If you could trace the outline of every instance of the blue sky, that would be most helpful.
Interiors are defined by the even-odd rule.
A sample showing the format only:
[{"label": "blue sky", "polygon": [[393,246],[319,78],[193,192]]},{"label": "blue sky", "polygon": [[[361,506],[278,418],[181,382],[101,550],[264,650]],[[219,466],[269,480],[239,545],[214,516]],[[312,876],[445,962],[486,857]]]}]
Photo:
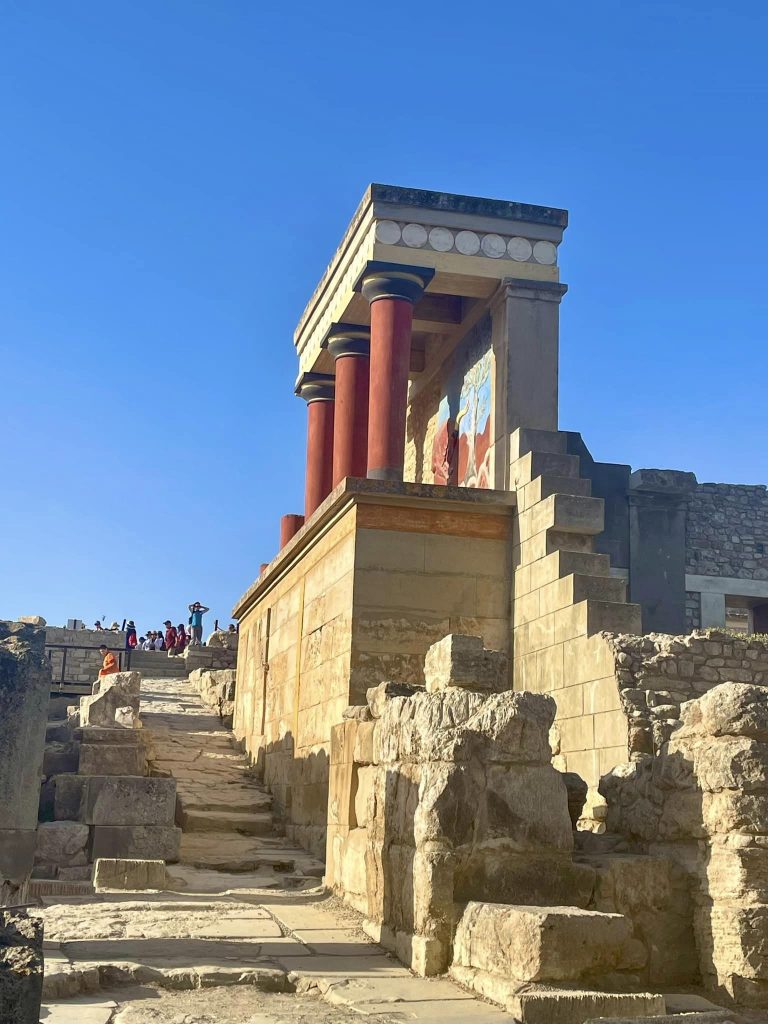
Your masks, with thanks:
[{"label": "blue sky", "polygon": [[141,630],[181,616],[187,603],[200,598],[221,619],[277,548],[279,515],[302,509],[305,409],[291,392],[296,369],[291,330],[368,183],[378,181],[566,207],[572,218],[561,251],[562,274],[571,289],[562,306],[561,426],[580,430],[597,459],[695,471],[701,480],[765,482],[768,476],[766,301],[766,7],[756,2],[565,3],[324,4],[182,0],[0,0],[0,334],[3,420],[0,618],[40,612],[50,620],[135,617]]}]

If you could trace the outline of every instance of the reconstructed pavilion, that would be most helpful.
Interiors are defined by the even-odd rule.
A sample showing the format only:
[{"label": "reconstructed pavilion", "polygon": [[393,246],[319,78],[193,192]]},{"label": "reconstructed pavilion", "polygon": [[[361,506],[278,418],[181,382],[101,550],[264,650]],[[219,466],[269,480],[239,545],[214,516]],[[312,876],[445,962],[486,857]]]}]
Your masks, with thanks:
[{"label": "reconstructed pavilion", "polygon": [[321,852],[326,834],[329,738],[347,706],[364,702],[365,690],[385,679],[421,684],[427,647],[449,633],[473,634],[509,656],[510,687],[550,692],[557,698],[560,762],[595,785],[600,775],[627,757],[630,728],[617,682],[617,656],[603,637],[657,630],[680,634],[700,625],[724,625],[728,616],[748,628],[765,628],[768,606],[768,505],[764,488],[699,484],[693,474],[597,463],[578,433],[558,429],[559,305],[567,289],[559,276],[558,253],[569,216],[561,209],[373,184],[367,191],[294,332],[299,364],[296,392],[307,404],[306,492],[304,513],[287,513],[280,523],[280,550],[233,609],[241,624],[235,731],[258,762],[301,843]]}]

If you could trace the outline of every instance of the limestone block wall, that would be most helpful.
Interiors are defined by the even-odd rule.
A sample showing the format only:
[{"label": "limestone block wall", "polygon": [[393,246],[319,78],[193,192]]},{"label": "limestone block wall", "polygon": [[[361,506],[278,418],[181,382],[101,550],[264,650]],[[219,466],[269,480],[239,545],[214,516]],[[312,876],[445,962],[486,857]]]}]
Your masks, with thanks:
[{"label": "limestone block wall", "polygon": [[285,548],[235,610],[241,621],[234,723],[235,734],[262,772],[293,839],[322,854],[325,841],[329,751],[332,727],[342,721],[343,709],[364,699],[366,689],[384,679],[424,685],[423,662],[427,648],[451,630],[480,634],[488,646],[508,651],[511,596],[510,540],[513,505],[508,494],[348,480],[328,499],[314,520]]},{"label": "limestone block wall", "polygon": [[323,847],[325,831],[327,770],[327,750],[332,725],[341,720],[342,712],[349,702],[356,513],[353,507],[309,546],[256,605],[241,619],[233,730],[263,774],[264,781],[275,797],[275,810],[284,815],[297,840],[313,850]]},{"label": "limestone block wall", "polygon": [[46,656],[50,659],[53,683],[62,680],[62,667],[65,667],[65,681],[79,683],[92,683],[97,677],[103,661],[98,649],[101,644],[105,644],[114,652],[122,652],[125,648],[125,632],[86,629],[80,630],[70,630],[60,627],[46,626],[45,631]]}]

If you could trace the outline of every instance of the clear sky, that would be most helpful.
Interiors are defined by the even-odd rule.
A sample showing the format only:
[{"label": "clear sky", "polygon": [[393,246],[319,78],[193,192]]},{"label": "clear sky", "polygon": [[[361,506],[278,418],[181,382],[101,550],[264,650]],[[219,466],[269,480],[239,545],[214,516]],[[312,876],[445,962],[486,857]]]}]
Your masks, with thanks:
[{"label": "clear sky", "polygon": [[562,276],[571,288],[561,308],[561,426],[579,430],[599,460],[694,470],[700,479],[756,483],[768,480],[766,203],[768,9],[761,2],[597,2],[320,4],[226,0],[0,0],[0,370],[3,437],[0,477],[0,618],[37,613],[58,624],[68,617],[134,617],[141,630],[184,619],[188,602],[201,599],[221,620],[277,549],[279,515],[303,509],[305,407],[291,392],[297,369],[291,331],[368,183],[375,181],[566,207],[571,219],[561,251]]}]

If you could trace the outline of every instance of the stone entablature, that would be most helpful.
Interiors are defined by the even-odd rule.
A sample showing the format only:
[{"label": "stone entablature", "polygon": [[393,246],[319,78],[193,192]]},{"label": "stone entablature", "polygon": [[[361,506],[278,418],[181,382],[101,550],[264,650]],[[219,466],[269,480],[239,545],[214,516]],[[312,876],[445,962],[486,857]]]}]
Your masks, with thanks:
[{"label": "stone entablature", "polygon": [[[489,296],[504,277],[557,282],[557,248],[567,224],[567,213],[563,210],[518,203],[374,184],[367,191],[353,217],[341,243],[304,312],[294,335],[302,372],[327,369],[324,362],[317,363],[325,335],[333,322],[367,323],[367,311],[355,296],[357,282],[368,261],[375,260],[433,268],[436,272],[428,292],[445,295]],[[418,329],[419,311],[417,306],[414,326]]]}]

